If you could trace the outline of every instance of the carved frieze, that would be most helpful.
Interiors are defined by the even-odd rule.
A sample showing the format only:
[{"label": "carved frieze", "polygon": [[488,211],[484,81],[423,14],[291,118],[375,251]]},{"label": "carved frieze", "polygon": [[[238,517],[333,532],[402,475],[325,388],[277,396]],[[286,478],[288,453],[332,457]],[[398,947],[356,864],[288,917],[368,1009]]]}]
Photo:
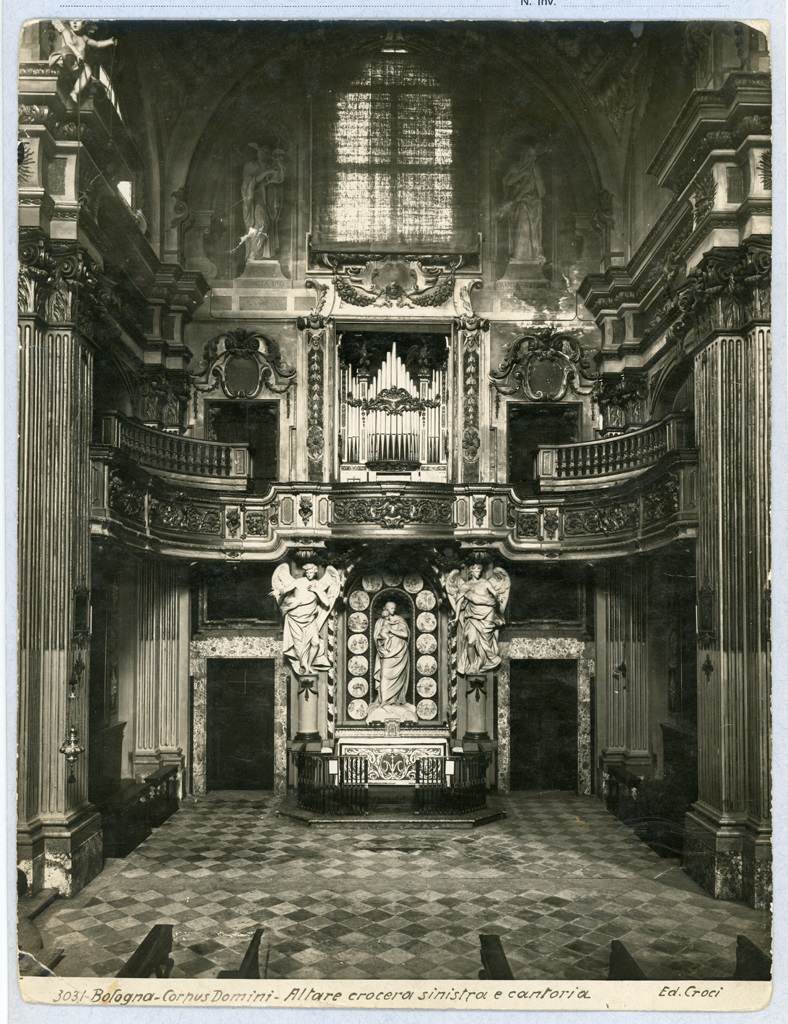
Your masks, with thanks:
[{"label": "carved frieze", "polygon": [[563,531],[566,536],[575,536],[613,533],[637,529],[639,522],[639,508],[637,500],[623,500],[600,502],[588,508],[567,510],[563,515]]},{"label": "carved frieze", "polygon": [[356,497],[335,499],[333,503],[333,523],[339,525],[353,525],[376,524],[386,528],[399,528],[409,525],[436,525],[453,526],[452,499],[388,496],[379,498]]},{"label": "carved frieze", "polygon": [[643,524],[667,519],[679,510],[679,489],[678,478],[675,473],[670,473],[656,484],[649,487],[643,492]]},{"label": "carved frieze", "polygon": [[145,502],[146,492],[144,488],[132,480],[128,480],[114,469],[109,475],[108,500],[109,508],[114,512],[123,517],[139,523],[145,523]]},{"label": "carved frieze", "polygon": [[593,363],[593,354],[585,353],[577,339],[549,328],[520,337],[510,345],[498,370],[490,373],[490,382],[501,395],[511,396],[521,392],[532,401],[557,401],[562,399],[570,388],[577,395],[589,395],[593,389],[591,383],[597,376]]},{"label": "carved frieze", "polygon": [[149,516],[151,525],[156,525],[168,530],[190,533],[207,534],[220,534],[222,518],[220,506],[197,505],[185,498],[161,499],[151,498],[149,505]]},{"label": "carved frieze", "polygon": [[283,359],[277,342],[259,332],[238,328],[216,336],[205,345],[202,363],[191,376],[197,391],[208,393],[220,386],[227,398],[255,398],[265,389],[274,394],[284,394],[295,384],[296,370],[288,365]]}]

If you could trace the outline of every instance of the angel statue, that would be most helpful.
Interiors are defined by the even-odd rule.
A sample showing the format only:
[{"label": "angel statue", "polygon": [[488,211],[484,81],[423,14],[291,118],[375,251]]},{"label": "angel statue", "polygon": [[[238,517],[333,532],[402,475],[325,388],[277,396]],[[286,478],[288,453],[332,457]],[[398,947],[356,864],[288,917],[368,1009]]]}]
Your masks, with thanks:
[{"label": "angel statue", "polygon": [[442,580],[458,622],[457,635],[457,672],[463,675],[483,673],[497,668],[500,664],[498,637],[500,627],[504,622],[503,614],[507,606],[511,585],[510,576],[501,568],[494,568],[487,576],[483,575],[483,567],[480,562],[469,565],[467,578],[463,578],[460,570],[454,569]]},{"label": "angel statue", "polygon": [[340,572],[331,566],[327,566],[322,577],[318,579],[318,567],[311,562],[303,566],[303,576],[293,577],[286,563],[278,565],[272,576],[272,595],[277,601],[284,620],[283,641],[283,655],[297,676],[309,675],[329,669],[330,664],[321,630],[341,591],[342,579]]}]

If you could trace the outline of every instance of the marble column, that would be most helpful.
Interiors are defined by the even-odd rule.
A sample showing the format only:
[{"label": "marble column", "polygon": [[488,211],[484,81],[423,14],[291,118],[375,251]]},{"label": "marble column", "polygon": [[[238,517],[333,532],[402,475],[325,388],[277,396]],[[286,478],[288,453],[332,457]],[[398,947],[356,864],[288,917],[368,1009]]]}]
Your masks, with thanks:
[{"label": "marble column", "polygon": [[[74,766],[75,782],[68,783],[69,769],[60,749],[66,737],[66,704],[72,670],[79,652],[74,631],[74,594],[90,585],[89,450],[91,435],[93,355],[90,343],[67,321],[55,327],[40,316],[36,302],[21,302],[19,345],[19,543],[18,860],[34,891],[46,886],[72,896],[103,868],[101,819],[87,799],[87,751],[81,755]],[[82,652],[86,667],[77,690],[73,721],[80,743],[87,746],[89,651]],[[67,292],[61,310],[71,317]]]},{"label": "marble column", "polygon": [[132,762],[134,775],[145,776],[165,765],[182,767],[184,742],[181,732],[181,712],[187,672],[182,656],[182,601],[178,567],[165,562],[152,560],[139,563],[137,575],[137,674],[134,707],[134,739]]},{"label": "marble column", "polygon": [[767,906],[771,893],[771,833],[769,775],[770,662],[769,615],[770,513],[770,439],[769,400],[770,336],[768,326],[758,323],[739,333],[717,332],[695,357],[696,434],[698,450],[699,519],[697,553],[698,616],[698,800],[686,818],[685,867],[708,891],[720,898],[742,898],[756,906]]}]

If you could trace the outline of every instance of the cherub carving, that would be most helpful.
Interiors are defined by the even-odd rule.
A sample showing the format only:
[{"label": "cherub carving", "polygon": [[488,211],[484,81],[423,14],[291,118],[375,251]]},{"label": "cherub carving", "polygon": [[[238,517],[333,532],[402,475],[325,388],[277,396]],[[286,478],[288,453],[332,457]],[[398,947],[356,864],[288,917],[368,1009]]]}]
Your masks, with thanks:
[{"label": "cherub carving", "polygon": [[49,57],[50,66],[58,65],[70,70],[80,72],[70,94],[70,98],[77,103],[80,94],[91,80],[93,76],[92,71],[87,62],[88,49],[106,49],[116,44],[116,39],[95,40],[88,37],[88,33],[94,29],[95,23],[77,19],[64,22],[54,18],[51,23],[60,35],[59,45]]}]

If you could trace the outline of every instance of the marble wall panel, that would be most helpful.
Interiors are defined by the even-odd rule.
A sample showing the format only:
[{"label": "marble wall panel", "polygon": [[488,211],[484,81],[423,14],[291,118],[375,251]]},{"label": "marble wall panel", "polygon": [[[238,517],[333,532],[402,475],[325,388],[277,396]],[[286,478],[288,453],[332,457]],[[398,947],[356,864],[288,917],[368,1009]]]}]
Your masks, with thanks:
[{"label": "marble wall panel", "polygon": [[591,715],[591,682],[595,673],[594,646],[576,637],[516,637],[500,644],[502,663],[498,672],[498,788],[507,793],[510,788],[510,673],[509,666],[511,660],[552,659],[576,660],[577,664],[578,729],[578,764],[577,768],[578,792],[584,795],[591,795],[592,759]]},{"label": "marble wall panel", "polygon": [[274,663],[274,791],[277,796],[285,796],[287,773],[287,703],[289,674],[285,669],[282,654],[282,641],[276,637],[264,636],[227,635],[190,641],[190,674],[193,680],[192,737],[192,787],[195,795],[204,795],[206,791],[206,723],[207,701],[207,660],[211,658],[248,658],[271,659]]}]

